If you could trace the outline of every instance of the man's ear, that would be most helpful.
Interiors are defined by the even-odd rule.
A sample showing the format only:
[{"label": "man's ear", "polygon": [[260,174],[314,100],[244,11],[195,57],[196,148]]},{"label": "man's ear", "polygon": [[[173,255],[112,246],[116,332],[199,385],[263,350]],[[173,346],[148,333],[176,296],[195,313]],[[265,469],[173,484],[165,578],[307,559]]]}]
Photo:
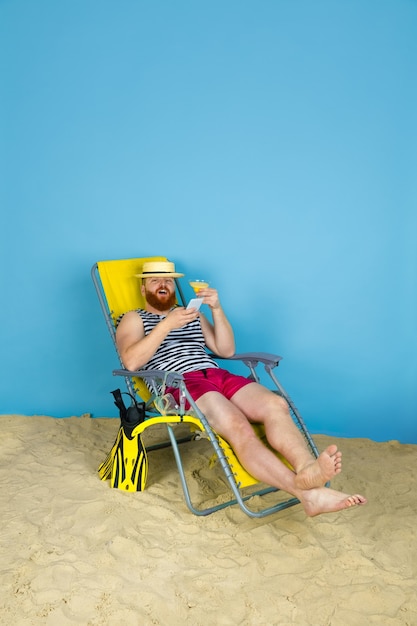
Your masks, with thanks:
[{"label": "man's ear", "polygon": [[141,286],[141,293],[143,297],[145,294],[145,286],[143,283]]}]

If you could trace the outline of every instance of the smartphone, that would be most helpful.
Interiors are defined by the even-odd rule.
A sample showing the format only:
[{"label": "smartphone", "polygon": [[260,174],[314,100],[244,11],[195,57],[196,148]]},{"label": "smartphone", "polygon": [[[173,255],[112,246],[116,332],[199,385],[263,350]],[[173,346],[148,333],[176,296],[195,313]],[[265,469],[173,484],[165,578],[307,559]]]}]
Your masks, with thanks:
[{"label": "smartphone", "polygon": [[193,308],[199,310],[203,301],[203,298],[194,298],[190,300],[186,308],[188,309]]}]

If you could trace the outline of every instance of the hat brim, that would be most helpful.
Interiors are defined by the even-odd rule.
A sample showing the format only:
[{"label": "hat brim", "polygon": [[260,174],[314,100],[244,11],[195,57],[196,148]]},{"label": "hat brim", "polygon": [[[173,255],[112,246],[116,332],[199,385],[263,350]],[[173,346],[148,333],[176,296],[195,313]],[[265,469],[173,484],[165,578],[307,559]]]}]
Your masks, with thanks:
[{"label": "hat brim", "polygon": [[144,278],[154,277],[165,278],[170,278],[168,277],[177,278],[182,277],[185,275],[183,273],[169,272],[148,272],[150,273],[135,274],[135,277]]}]

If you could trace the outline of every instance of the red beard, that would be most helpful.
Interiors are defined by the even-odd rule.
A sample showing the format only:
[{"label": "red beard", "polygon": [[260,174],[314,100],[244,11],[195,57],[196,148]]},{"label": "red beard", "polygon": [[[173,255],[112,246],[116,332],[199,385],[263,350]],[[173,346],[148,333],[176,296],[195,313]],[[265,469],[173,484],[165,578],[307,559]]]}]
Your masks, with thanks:
[{"label": "red beard", "polygon": [[161,295],[157,292],[155,293],[148,291],[145,286],[145,297],[147,302],[154,308],[159,311],[163,312],[167,311],[173,307],[176,303],[176,296],[175,292],[170,294],[167,291],[166,295]]}]

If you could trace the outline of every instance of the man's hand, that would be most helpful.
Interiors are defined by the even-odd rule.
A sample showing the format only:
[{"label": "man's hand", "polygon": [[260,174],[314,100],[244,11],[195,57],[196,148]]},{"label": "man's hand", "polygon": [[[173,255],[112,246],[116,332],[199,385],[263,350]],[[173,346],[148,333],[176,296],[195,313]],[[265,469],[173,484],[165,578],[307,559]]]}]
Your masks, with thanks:
[{"label": "man's hand", "polygon": [[217,290],[213,288],[208,287],[198,291],[198,297],[204,299],[202,304],[207,304],[211,309],[215,309],[220,308],[220,303]]},{"label": "man's hand", "polygon": [[194,308],[187,309],[183,307],[177,307],[170,311],[167,315],[165,319],[166,324],[170,330],[181,328],[193,321],[199,316],[199,312]]}]

